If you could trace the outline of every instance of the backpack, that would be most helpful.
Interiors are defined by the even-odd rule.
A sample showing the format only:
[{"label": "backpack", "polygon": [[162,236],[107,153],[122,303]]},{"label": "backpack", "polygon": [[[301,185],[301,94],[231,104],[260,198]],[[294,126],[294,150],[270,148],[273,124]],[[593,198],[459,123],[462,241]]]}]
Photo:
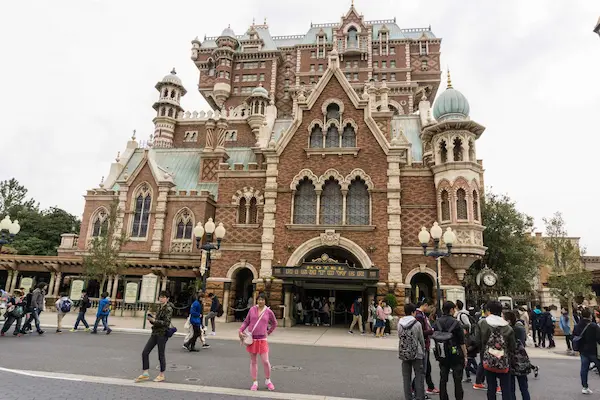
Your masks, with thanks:
[{"label": "backpack", "polygon": [[354,302],[351,306],[350,311],[350,313],[354,314]]},{"label": "backpack", "polygon": [[64,300],[66,301],[62,301],[60,305],[60,309],[61,313],[67,313],[71,311],[71,308],[72,304],[70,300]]},{"label": "backpack", "polygon": [[510,362],[507,349],[507,344],[505,339],[501,332],[499,327],[492,328],[492,332],[485,347],[482,360],[484,369],[496,373],[508,373],[510,368]]},{"label": "backpack", "polygon": [[519,340],[517,344],[511,367],[513,375],[526,376],[531,372],[533,368],[528,355],[522,342]]},{"label": "backpack", "polygon": [[219,304],[217,310],[217,317],[221,317],[224,313],[223,307],[222,304]]},{"label": "backpack", "polygon": [[25,313],[22,302],[18,304],[16,304],[11,312],[11,315],[16,318],[22,318]]},{"label": "backpack", "polygon": [[577,352],[581,351],[582,346],[582,342],[584,335],[585,332],[592,323],[590,322],[591,323],[587,324],[580,334],[581,335],[573,336],[572,341],[572,349]]},{"label": "backpack", "polygon": [[458,347],[453,344],[453,339],[454,335],[452,333],[459,323],[459,321],[455,320],[450,327],[448,331],[444,331],[441,326],[439,320],[435,322],[435,330],[431,338],[434,340],[434,355],[437,361],[448,360],[453,355],[458,355]]},{"label": "backpack", "polygon": [[399,359],[405,361],[416,360],[418,353],[418,348],[419,344],[412,329],[412,328],[418,321],[414,320],[411,324],[406,327],[400,325],[398,326],[399,334]]}]

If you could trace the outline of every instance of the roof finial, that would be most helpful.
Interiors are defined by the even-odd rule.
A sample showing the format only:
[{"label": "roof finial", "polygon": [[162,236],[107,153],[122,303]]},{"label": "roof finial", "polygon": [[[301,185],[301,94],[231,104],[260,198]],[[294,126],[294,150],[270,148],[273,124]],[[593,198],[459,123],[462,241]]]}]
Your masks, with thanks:
[{"label": "roof finial", "polygon": [[100,188],[103,188],[104,186],[104,176],[102,176],[101,181],[99,185]]},{"label": "roof finial", "polygon": [[228,26],[229,30],[231,28],[229,23]]},{"label": "roof finial", "polygon": [[354,0],[351,0],[351,7],[354,8]]},{"label": "roof finial", "polygon": [[447,73],[447,89],[453,88],[451,80],[451,77],[449,68],[448,66]]},{"label": "roof finial", "polygon": [[116,158],[117,159],[115,159],[117,163],[120,162],[120,152],[119,150]]},{"label": "roof finial", "polygon": [[254,28],[255,24],[255,17],[253,17],[252,21],[252,25]]},{"label": "roof finial", "polygon": [[264,17],[264,23],[262,24],[267,25],[267,19],[268,18]]},{"label": "roof finial", "polygon": [[176,72],[175,67],[173,67],[170,73],[173,75],[176,75]]},{"label": "roof finial", "polygon": [[132,141],[135,141],[136,137],[136,129],[134,129],[133,132],[132,139],[131,137]]}]

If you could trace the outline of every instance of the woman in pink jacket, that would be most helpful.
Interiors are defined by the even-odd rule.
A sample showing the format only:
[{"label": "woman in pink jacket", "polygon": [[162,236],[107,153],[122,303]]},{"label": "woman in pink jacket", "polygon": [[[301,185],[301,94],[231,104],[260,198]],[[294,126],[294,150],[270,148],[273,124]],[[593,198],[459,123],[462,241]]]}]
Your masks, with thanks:
[{"label": "woman in pink jacket", "polygon": [[250,355],[250,370],[253,383],[250,390],[254,391],[258,390],[258,380],[257,382],[258,368],[257,359],[260,354],[263,365],[266,380],[265,381],[265,386],[272,391],[276,389],[270,379],[271,366],[269,360],[269,348],[267,338],[277,327],[277,322],[274,314],[270,308],[266,306],[266,297],[264,293],[260,293],[257,298],[257,305],[250,309],[246,318],[239,331],[239,336],[242,341],[245,336],[245,330],[248,329],[248,333],[252,336],[253,340],[251,345],[246,346],[246,350]]}]

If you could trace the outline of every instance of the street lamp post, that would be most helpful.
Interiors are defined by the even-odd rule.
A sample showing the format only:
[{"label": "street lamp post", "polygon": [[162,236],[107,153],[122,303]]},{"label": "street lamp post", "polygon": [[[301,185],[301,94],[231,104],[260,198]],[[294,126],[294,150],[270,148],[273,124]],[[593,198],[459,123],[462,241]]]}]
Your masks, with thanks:
[{"label": "street lamp post", "polygon": [[12,242],[16,234],[18,234],[21,228],[17,220],[13,221],[10,220],[9,216],[5,216],[5,217],[0,223],[0,252],[4,244],[8,244]]},{"label": "street lamp post", "polygon": [[[451,255],[452,246],[456,239],[456,235],[449,226],[445,233],[436,221],[433,225],[429,232],[425,227],[422,227],[418,235],[419,243],[420,241],[425,256],[434,257],[436,261],[437,270],[436,275],[437,297],[437,312],[439,316],[441,312],[441,295],[442,293],[440,284],[441,268],[441,259]],[[447,251],[441,251],[439,245],[443,234],[443,239],[447,247]],[[434,246],[432,251],[426,251],[432,237]]]},{"label": "street lamp post", "polygon": [[[203,271],[203,267],[202,264],[200,270],[202,281],[202,291],[206,292],[206,284],[207,280],[210,275],[211,261],[211,251],[220,249],[221,242],[227,232],[222,222],[216,227],[212,217],[202,226],[201,222],[199,222],[194,229],[194,235],[196,239],[196,245],[197,249],[206,251],[206,266]],[[202,244],[202,238],[206,232],[206,240],[204,244]],[[216,244],[212,242],[213,236],[215,236],[216,240]]]}]

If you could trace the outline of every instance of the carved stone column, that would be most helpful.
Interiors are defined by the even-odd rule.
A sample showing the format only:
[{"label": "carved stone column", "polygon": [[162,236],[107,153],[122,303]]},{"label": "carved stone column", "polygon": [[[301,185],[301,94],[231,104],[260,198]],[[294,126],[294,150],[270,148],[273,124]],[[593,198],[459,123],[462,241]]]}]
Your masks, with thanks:
[{"label": "carved stone column", "polygon": [[15,290],[18,279],[19,272],[18,270],[14,270],[13,272],[12,281],[11,283],[9,292],[11,293]]},{"label": "carved stone column", "polygon": [[225,136],[228,126],[227,122],[224,119],[220,119],[217,124],[217,133],[215,150],[220,151],[224,151],[225,149]]},{"label": "carved stone column", "polygon": [[387,209],[388,217],[388,256],[389,270],[388,281],[393,282],[402,282],[402,272],[401,268],[402,258],[401,220],[400,217],[401,213],[400,198],[401,194],[400,177],[400,172],[401,152],[405,150],[395,151],[391,150],[387,158],[388,163],[387,178],[387,193],[388,205]]},{"label": "carved stone column", "polygon": [[58,297],[60,288],[60,285],[62,281],[62,273],[60,272],[56,272],[56,276],[54,284],[53,292],[52,293],[54,297]]},{"label": "carved stone column", "polygon": [[108,293],[109,297],[112,297],[113,278],[114,277],[110,276],[107,283],[106,290]]},{"label": "carved stone column", "polygon": [[166,213],[167,205],[167,199],[168,193],[171,187],[169,186],[159,186],[159,193],[157,199],[157,203],[153,228],[152,242],[151,249],[152,252],[160,252],[162,248],[163,238],[164,234]]},{"label": "carved stone column", "polygon": [[265,152],[267,168],[266,173],[266,180],[264,197],[263,220],[263,232],[261,240],[262,244],[261,249],[261,265],[259,273],[259,277],[270,277],[272,274],[272,261],[274,257],[273,245],[274,241],[274,231],[276,222],[275,217],[277,193],[278,157],[275,150],[270,149]]},{"label": "carved stone column", "polygon": [[5,288],[4,290],[7,292],[10,292],[11,283],[12,283],[13,272],[12,270],[8,270],[7,273],[8,273]]},{"label": "carved stone column", "polygon": [[320,223],[320,207],[322,190],[320,189],[315,189],[316,197],[316,218],[315,222],[318,226]]},{"label": "carved stone column", "polygon": [[206,128],[206,136],[205,151],[212,151],[214,148],[214,130],[216,125],[214,120],[213,119],[209,119],[205,124]]},{"label": "carved stone column", "polygon": [[49,283],[47,289],[47,295],[53,295],[54,284],[55,282],[56,272],[51,272],[50,282]]}]

